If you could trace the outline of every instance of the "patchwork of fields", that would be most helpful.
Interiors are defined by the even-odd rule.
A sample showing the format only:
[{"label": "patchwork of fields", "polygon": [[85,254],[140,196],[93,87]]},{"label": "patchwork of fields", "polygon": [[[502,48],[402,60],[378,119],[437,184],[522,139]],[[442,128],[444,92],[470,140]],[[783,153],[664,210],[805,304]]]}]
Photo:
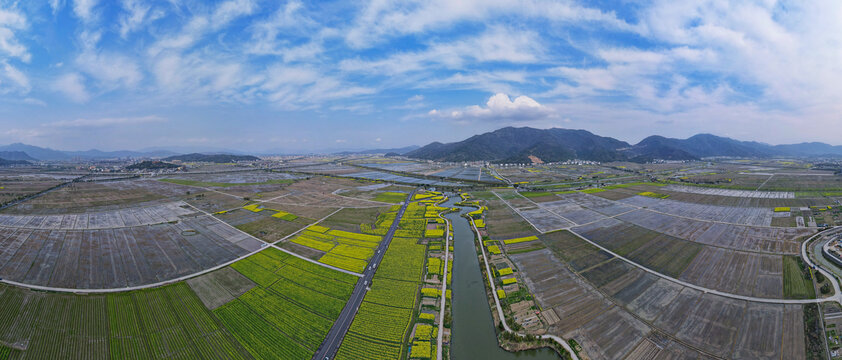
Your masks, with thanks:
[{"label": "patchwork of fields", "polygon": [[[244,348],[257,359],[292,358],[311,358],[318,348],[349,297],[358,278],[354,276],[331,270],[297,258],[274,249],[268,249],[230,266],[257,284],[223,305],[216,307],[213,312]],[[219,303],[218,297],[232,297],[230,291],[225,291],[224,286],[220,289],[199,291],[206,303]],[[191,284],[195,289],[203,285]]]},{"label": "patchwork of fields", "polygon": [[197,212],[181,201],[106,211],[90,212],[74,214],[50,215],[14,215],[0,214],[0,227],[58,230],[75,230],[121,228],[163,223],[176,221],[183,217],[197,214]]},{"label": "patchwork of fields", "polygon": [[[308,359],[316,354],[369,265],[378,267],[336,355],[338,359],[426,359],[436,357],[439,326],[443,322],[444,352],[450,344],[449,313],[450,269],[444,265],[448,224],[437,215],[445,210],[442,193],[421,191],[410,201],[380,264],[369,264],[412,187],[381,182],[387,181],[454,186],[460,179],[503,183],[478,166],[412,163],[382,159],[364,164],[384,171],[363,171],[358,167],[319,162],[294,174],[234,167],[237,171],[178,174],[166,177],[78,183],[0,212],[0,278],[8,282],[0,285],[0,359],[278,359]],[[710,188],[647,183],[605,184],[553,191],[551,181],[609,180],[616,177],[647,178],[624,171],[626,164],[611,169],[600,165],[574,166],[552,165],[500,170],[550,187],[522,193],[512,187],[462,194],[462,205],[477,207],[469,213],[488,253],[499,291],[494,292],[522,332],[554,334],[573,341],[589,359],[668,359],[672,358],[807,359],[806,348],[816,349],[816,302],[834,297],[801,259],[800,245],[826,217],[828,222],[839,213],[830,198],[809,198],[800,193]],[[29,187],[17,179],[8,182],[8,197],[60,182],[45,179]],[[389,174],[388,169],[458,180],[422,179]],[[769,188],[783,186],[792,179],[770,177]],[[137,288],[176,279],[187,280],[141,290]],[[651,166],[677,172],[681,165]]]},{"label": "patchwork of fields", "polygon": [[82,289],[122,288],[160,282],[195,273],[227,262],[261,248],[260,242],[210,217],[186,218],[175,224],[166,223],[154,225],[95,230],[44,230],[0,228],[0,264],[0,277],[26,284],[63,288]]},{"label": "patchwork of fields", "polygon": [[549,249],[510,256],[526,276],[527,281],[542,308],[553,310],[562,321],[555,323],[550,330],[564,337],[575,339],[592,359],[632,358],[636,359],[717,357],[750,359],[767,358],[804,359],[804,344],[802,310],[800,305],[765,304],[731,299],[703,293],[630,267],[615,259],[593,269],[574,273]]},{"label": "patchwork of fields", "polygon": [[[800,259],[802,241],[819,230],[779,220],[809,210],[831,213],[828,200],[796,198],[793,193],[759,192],[645,184],[633,184],[582,191],[531,192],[524,196],[510,190],[493,189],[490,196],[479,193],[475,196],[491,209],[523,220],[530,226],[516,237],[535,234],[540,240],[506,240],[515,237],[505,231],[491,231],[495,223],[487,212],[481,232],[486,239],[492,260],[502,277],[517,276],[540,305],[543,329],[576,343],[590,359],[664,359],[673,358],[808,359],[806,348],[815,353],[823,340],[816,338],[815,307],[810,300],[827,296],[819,293],[820,282]],[[500,225],[518,222],[499,216]],[[514,272],[506,267],[505,258],[513,261]],[[778,207],[793,205],[792,215]],[[496,295],[502,299],[511,297],[508,290]]]}]

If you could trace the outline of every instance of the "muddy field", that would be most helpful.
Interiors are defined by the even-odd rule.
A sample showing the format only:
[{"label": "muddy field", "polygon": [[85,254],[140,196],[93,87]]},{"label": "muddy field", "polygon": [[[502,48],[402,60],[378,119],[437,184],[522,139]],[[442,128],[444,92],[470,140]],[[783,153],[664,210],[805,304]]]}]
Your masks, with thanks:
[{"label": "muddy field", "polygon": [[658,199],[642,196],[633,196],[619,201],[638,207],[644,207],[648,209],[669,214],[673,214],[696,219],[723,222],[746,225],[763,226],[770,226],[774,213],[773,208],[722,206],[687,203],[665,199]]},{"label": "muddy field", "polygon": [[782,254],[798,254],[800,250],[798,239],[813,233],[812,229],[758,227],[709,222],[679,217],[643,210],[639,210],[617,216],[621,220],[655,231],[690,241],[738,250],[743,250]]},{"label": "muddy field", "polygon": [[105,211],[57,215],[14,215],[0,214],[0,227],[33,229],[64,230],[105,229],[112,228],[129,227],[164,223],[178,220],[186,216],[196,215],[197,211],[182,201],[177,201],[147,206],[127,208],[109,211]]},{"label": "muddy field", "polygon": [[121,188],[109,183],[78,183],[50,192],[42,196],[3,210],[7,214],[62,214],[114,209],[152,202],[164,199],[164,195],[139,187],[130,188],[125,187]]},{"label": "muddy field", "polygon": [[80,289],[116,288],[148,284],[173,279],[216,266],[258,249],[262,246],[260,242],[210,217],[202,217],[183,219],[176,223],[98,230],[54,230],[0,229],[0,248],[2,253],[0,277],[32,285]]},{"label": "muddy field", "polygon": [[44,178],[24,180],[20,178],[0,178],[0,203],[4,203],[51,188],[62,183],[64,181],[48,178]]},{"label": "muddy field", "polygon": [[[510,256],[526,277],[526,281],[542,308],[551,309],[563,320],[552,327],[552,332],[578,341],[592,359],[675,359],[719,357],[741,359],[804,359],[804,340],[800,306],[755,303],[702,293],[636,269],[627,269],[620,266],[617,270],[600,273],[596,284],[583,275],[594,270],[588,269],[580,275],[573,272],[548,249]],[[613,263],[616,259],[600,265]]]},{"label": "muddy field", "polygon": [[536,230],[527,222],[502,201],[495,197],[491,200],[487,200],[485,203],[488,208],[486,212],[486,229],[489,235],[495,239],[509,239],[536,234]]},{"label": "muddy field", "polygon": [[702,191],[691,192],[673,191],[671,186],[664,186],[660,187],[652,186],[634,186],[636,187],[606,190],[592,195],[612,200],[619,200],[634,196],[643,191],[650,191],[668,195],[670,200],[686,203],[734,207],[757,208],[767,208],[771,209],[778,206],[805,207],[817,205],[827,204],[828,199],[819,197],[801,197],[789,198],[780,196],[767,198],[755,197],[742,197],[718,195],[713,194]]}]

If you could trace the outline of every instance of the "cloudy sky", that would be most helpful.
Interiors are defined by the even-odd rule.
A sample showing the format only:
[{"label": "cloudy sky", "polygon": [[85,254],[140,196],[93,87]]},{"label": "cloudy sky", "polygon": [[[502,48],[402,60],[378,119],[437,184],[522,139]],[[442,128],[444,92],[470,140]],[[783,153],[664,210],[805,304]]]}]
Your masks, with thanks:
[{"label": "cloudy sky", "polygon": [[251,151],[305,151],[422,145],[434,140],[451,141],[504,126],[521,126],[579,128],[634,143],[651,134],[684,137],[703,132],[776,144],[806,141],[842,142],[842,2],[833,0],[799,1],[549,1],[533,0],[313,1],[73,0],[17,1],[0,0],[0,144],[18,142],[69,150],[165,147],[224,148]]}]

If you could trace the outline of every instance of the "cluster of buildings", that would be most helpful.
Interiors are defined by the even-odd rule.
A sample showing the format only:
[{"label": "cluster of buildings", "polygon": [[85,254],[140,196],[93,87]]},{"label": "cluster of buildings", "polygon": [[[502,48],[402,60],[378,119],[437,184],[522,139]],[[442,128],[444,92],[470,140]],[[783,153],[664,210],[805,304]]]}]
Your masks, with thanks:
[{"label": "cluster of buildings", "polygon": [[823,246],[822,251],[822,255],[828,260],[841,267],[842,267],[842,236],[836,236],[835,238],[829,241]]}]

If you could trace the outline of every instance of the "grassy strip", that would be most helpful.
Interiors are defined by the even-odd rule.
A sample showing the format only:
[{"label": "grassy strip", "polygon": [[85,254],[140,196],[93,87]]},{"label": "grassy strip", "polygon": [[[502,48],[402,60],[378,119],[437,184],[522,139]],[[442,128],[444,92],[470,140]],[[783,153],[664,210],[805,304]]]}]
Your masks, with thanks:
[{"label": "grassy strip", "polygon": [[806,304],[802,307],[804,323],[804,331],[806,350],[806,359],[814,360],[825,359],[827,358],[825,343],[822,334],[822,324],[818,316],[819,309],[817,304]]},{"label": "grassy strip", "polygon": [[383,192],[376,195],[373,200],[375,201],[391,203],[395,203],[395,204],[403,202],[406,199],[407,195],[406,193],[394,192]]},{"label": "grassy strip", "polygon": [[809,270],[800,258],[796,256],[783,256],[783,283],[784,297],[790,299],[812,299],[816,297],[814,288]]},{"label": "grassy strip", "polygon": [[528,247],[526,248],[510,250],[507,250],[507,253],[510,255],[525,253],[543,249],[547,247],[543,244],[539,244],[541,245]]}]

